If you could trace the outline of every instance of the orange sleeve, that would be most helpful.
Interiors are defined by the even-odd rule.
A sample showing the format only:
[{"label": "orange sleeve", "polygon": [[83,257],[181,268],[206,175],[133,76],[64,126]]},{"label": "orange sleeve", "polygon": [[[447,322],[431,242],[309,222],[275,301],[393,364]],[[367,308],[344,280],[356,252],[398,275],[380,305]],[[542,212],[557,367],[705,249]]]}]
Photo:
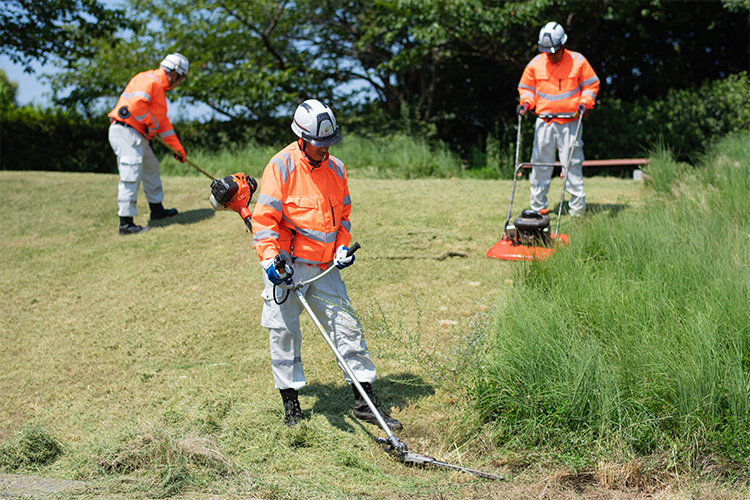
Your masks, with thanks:
[{"label": "orange sleeve", "polygon": [[530,109],[534,109],[536,106],[536,79],[533,64],[538,59],[538,55],[528,63],[524,70],[517,89],[519,94],[520,104],[528,103]]},{"label": "orange sleeve", "polygon": [[261,181],[259,194],[252,218],[254,247],[258,255],[260,261],[274,257],[279,254],[281,248],[280,241],[280,233],[287,230],[281,228],[281,222],[283,211],[283,183],[280,172],[275,163],[277,161],[284,161],[282,157],[274,156],[265,168]]},{"label": "orange sleeve", "polygon": [[581,96],[580,103],[590,109],[595,105],[600,85],[600,81],[598,77],[589,62],[585,58],[581,69],[580,76]]},{"label": "orange sleeve", "polygon": [[348,182],[345,170],[344,171],[343,190],[344,188],[343,197],[343,207],[341,221],[336,237],[335,248],[337,248],[342,245],[349,247],[351,240],[351,222],[348,220],[351,213],[351,200],[348,188]]}]

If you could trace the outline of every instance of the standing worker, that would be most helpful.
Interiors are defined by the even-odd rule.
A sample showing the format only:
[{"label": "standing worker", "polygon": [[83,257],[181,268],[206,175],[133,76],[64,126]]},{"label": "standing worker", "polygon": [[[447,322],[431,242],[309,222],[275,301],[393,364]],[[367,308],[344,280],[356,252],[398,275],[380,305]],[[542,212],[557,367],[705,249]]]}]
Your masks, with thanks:
[{"label": "standing worker", "polygon": [[[553,164],[557,150],[564,169],[568,168],[567,189],[571,196],[569,203],[569,216],[580,217],[586,210],[582,164],[584,160],[581,122],[581,131],[575,143],[579,115],[583,118],[595,104],[600,82],[592,67],[582,54],[564,49],[567,38],[562,25],[551,21],[540,30],[538,44],[540,53],[529,62],[524,71],[518,86],[520,102],[516,112],[521,116],[533,108],[538,116],[543,114],[576,113],[573,118],[537,119],[531,162]],[[547,208],[547,198],[553,167],[533,167],[530,176],[530,208],[537,211]],[[575,147],[570,165],[565,165],[570,157],[570,147]]]},{"label": "standing worker", "polygon": [[[342,140],[332,109],[315,99],[309,99],[297,107],[291,127],[298,138],[274,156],[265,168],[253,217],[254,245],[264,272],[264,302],[261,324],[269,330],[272,372],[283,401],[286,425],[294,426],[304,418],[298,400],[298,392],[305,384],[300,348],[302,339],[299,320],[303,307],[296,295],[291,294],[284,300],[282,292],[273,286],[283,283],[287,275],[285,271],[278,271],[273,264],[276,257],[280,255],[293,272],[295,281],[308,280],[322,273],[331,262],[338,268],[323,278],[302,289],[313,311],[327,326],[332,340],[388,426],[395,430],[401,429],[401,423],[381,409],[371,385],[376,378],[376,370],[367,350],[361,326],[354,313],[338,269],[343,269],[355,261],[354,255],[346,256],[351,239],[349,215],[351,207],[346,171],[342,161],[328,154],[329,147]],[[377,425],[377,418],[353,384],[355,403],[354,416]]]},{"label": "standing worker", "polygon": [[177,209],[164,209],[163,204],[163,191],[160,176],[160,165],[148,142],[158,135],[177,152],[174,157],[184,163],[186,159],[186,154],[167,116],[167,105],[165,92],[178,86],[188,74],[189,62],[185,57],[177,52],[166,56],[159,69],[142,72],[132,78],[121,95],[114,109],[108,115],[112,121],[109,130],[109,142],[117,157],[120,180],[118,188],[118,202],[120,222],[119,231],[120,235],[135,234],[147,231],[151,228],[135,225],[132,218],[138,214],[136,206],[139,185],[143,180],[143,189],[151,211],[151,220],[163,219],[178,214]]}]

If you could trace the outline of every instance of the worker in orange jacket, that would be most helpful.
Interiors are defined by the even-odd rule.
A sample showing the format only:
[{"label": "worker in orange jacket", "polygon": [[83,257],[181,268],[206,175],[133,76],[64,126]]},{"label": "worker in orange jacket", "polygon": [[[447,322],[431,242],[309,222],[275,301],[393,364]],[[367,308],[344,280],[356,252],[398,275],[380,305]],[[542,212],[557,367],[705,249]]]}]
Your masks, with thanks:
[{"label": "worker in orange jacket", "polygon": [[[566,187],[571,196],[569,203],[569,216],[580,217],[586,210],[582,165],[584,160],[582,134],[582,125],[577,141],[576,136],[579,114],[585,116],[595,103],[600,84],[599,79],[590,64],[582,54],[565,49],[567,35],[560,24],[551,21],[540,30],[538,44],[540,53],[530,61],[524,70],[518,86],[520,101],[517,112],[520,116],[533,109],[537,115],[531,163],[554,164],[557,151],[564,168],[568,168],[568,182]],[[547,209],[547,198],[553,167],[533,167],[530,177],[530,205],[533,210]],[[571,114],[571,118],[542,119],[538,116],[547,114]],[[567,165],[571,152],[570,148],[574,148],[571,163]]]},{"label": "worker in orange jacket", "polygon": [[178,86],[188,74],[189,61],[178,52],[166,56],[158,69],[139,73],[131,79],[110,114],[109,142],[117,157],[120,180],[118,188],[118,202],[120,222],[119,233],[123,235],[143,233],[151,228],[136,225],[132,220],[138,213],[136,206],[138,188],[142,181],[145,195],[151,209],[151,220],[163,219],[178,214],[177,210],[163,208],[163,191],[160,176],[160,165],[148,142],[158,135],[178,153],[174,156],[183,163],[186,159],[186,154],[167,116],[167,105],[165,92]]},{"label": "worker in orange jacket", "polygon": [[[371,383],[376,379],[376,370],[367,350],[361,326],[354,313],[338,269],[342,269],[354,263],[354,255],[347,256],[351,226],[349,219],[351,202],[344,162],[328,154],[329,147],[342,140],[332,109],[315,99],[309,99],[297,107],[291,127],[298,139],[276,154],[265,167],[253,216],[254,247],[264,270],[264,302],[261,325],[269,329],[272,370],[276,388],[280,390],[285,412],[285,422],[292,427],[304,418],[298,399],[298,392],[305,384],[300,348],[302,338],[298,319],[304,307],[296,296],[292,293],[284,300],[275,286],[284,282],[287,274],[280,274],[273,264],[275,258],[280,254],[292,269],[296,281],[306,281],[319,275],[332,263],[338,268],[323,278],[303,288],[306,298],[317,317],[325,319],[331,332],[331,338],[389,427],[397,431],[402,424],[383,410],[373,392]],[[355,400],[354,416],[377,425],[377,418],[352,384]]]}]

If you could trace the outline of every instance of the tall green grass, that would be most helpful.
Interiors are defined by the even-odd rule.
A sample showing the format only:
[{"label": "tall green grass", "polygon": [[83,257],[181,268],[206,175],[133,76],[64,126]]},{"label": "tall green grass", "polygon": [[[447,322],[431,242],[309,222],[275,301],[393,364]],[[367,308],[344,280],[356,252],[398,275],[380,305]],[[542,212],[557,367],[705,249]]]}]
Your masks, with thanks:
[{"label": "tall green grass", "polygon": [[579,463],[634,457],[657,457],[663,466],[683,470],[693,468],[710,456],[728,472],[750,475],[750,244],[747,205],[750,198],[750,138],[745,134],[727,138],[705,159],[703,168],[692,172],[671,161],[667,151],[658,152],[649,172],[653,191],[644,209],[620,212],[617,218],[593,217],[571,232],[571,247],[559,249],[551,259],[519,268],[516,287],[503,299],[489,361],[475,384],[476,405],[484,419],[496,427],[499,443],[508,449],[529,449],[539,446]]}]

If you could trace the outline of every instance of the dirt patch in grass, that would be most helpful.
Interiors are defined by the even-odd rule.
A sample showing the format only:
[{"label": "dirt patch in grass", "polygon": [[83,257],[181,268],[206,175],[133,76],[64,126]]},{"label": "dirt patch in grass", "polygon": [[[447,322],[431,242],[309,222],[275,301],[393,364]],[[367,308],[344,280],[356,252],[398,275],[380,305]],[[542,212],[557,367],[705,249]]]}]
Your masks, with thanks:
[{"label": "dirt patch in grass", "polygon": [[50,478],[0,473],[0,498],[21,498],[28,499],[43,498],[65,492],[72,493],[83,489],[87,486],[87,482]]}]

